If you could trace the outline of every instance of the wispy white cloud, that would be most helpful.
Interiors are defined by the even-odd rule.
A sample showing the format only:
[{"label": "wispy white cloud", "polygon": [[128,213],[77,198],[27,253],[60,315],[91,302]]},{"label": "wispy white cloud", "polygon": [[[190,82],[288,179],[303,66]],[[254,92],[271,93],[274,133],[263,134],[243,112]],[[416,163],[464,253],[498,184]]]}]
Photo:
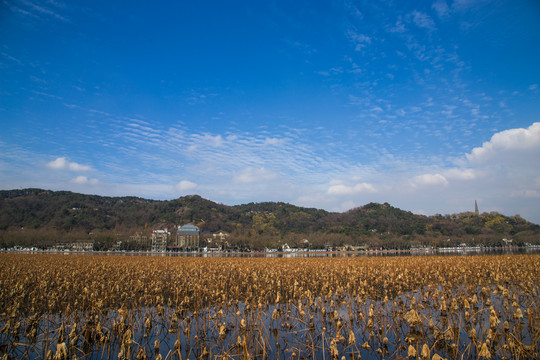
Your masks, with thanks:
[{"label": "wispy white cloud", "polygon": [[[146,150],[132,153],[133,162],[125,161],[106,165],[96,164],[97,170],[61,157],[44,163],[49,170],[98,171],[100,181],[81,174],[75,178],[61,172],[45,172],[37,176],[41,181],[19,184],[108,195],[129,195],[165,199],[189,193],[197,193],[209,199],[229,204],[266,200],[283,201],[335,211],[346,211],[347,207],[360,206],[372,201],[389,202],[396,206],[417,212],[434,213],[445,213],[469,210],[475,199],[479,200],[483,211],[500,211],[510,214],[518,213],[534,221],[540,221],[534,214],[540,213],[537,202],[540,191],[540,123],[535,123],[527,128],[505,130],[494,134],[489,141],[456,158],[447,166],[436,159],[426,162],[413,157],[400,158],[379,148],[379,157],[369,164],[361,164],[353,158],[344,157],[340,146],[337,152],[321,152],[308,144],[313,138],[293,135],[302,134],[304,130],[289,129],[290,137],[277,134],[250,134],[241,132],[221,134],[198,133],[188,137],[184,132],[161,143],[142,136],[138,148]],[[161,130],[149,123],[140,125],[154,130],[144,130],[167,138],[168,130]],[[203,142],[195,153],[189,149],[197,140],[221,139],[218,147],[211,141]],[[24,158],[30,167],[34,158],[43,157],[26,154]],[[132,137],[119,129],[115,136]],[[3,176],[0,180],[5,188],[10,180]],[[317,142],[318,146],[328,147],[327,142]],[[186,173],[190,176],[178,182]],[[136,177],[132,168],[137,168]]]},{"label": "wispy white cloud", "polygon": [[192,191],[196,189],[198,185],[195,183],[188,180],[181,180],[176,186],[176,188],[179,192],[184,193],[190,191]]},{"label": "wispy white cloud", "polygon": [[84,184],[88,182],[88,178],[86,176],[82,176],[82,175],[77,177],[72,180],[75,183],[80,184]]},{"label": "wispy white cloud", "polygon": [[413,187],[438,186],[444,186],[448,185],[448,181],[443,175],[439,174],[422,174],[416,176],[412,178],[410,182]]},{"label": "wispy white cloud", "polygon": [[74,162],[69,161],[66,157],[58,157],[58,158],[54,160],[47,163],[47,166],[52,169],[59,170],[83,171],[88,171],[92,170],[92,167],[88,165],[84,165]]},{"label": "wispy white cloud", "polygon": [[407,30],[401,16],[399,16],[397,20],[394,23],[387,25],[387,29],[390,33],[401,34],[406,32]]},{"label": "wispy white cloud", "polygon": [[472,169],[471,169],[450,168],[452,169],[445,170],[442,175],[445,179],[454,180],[474,180],[478,175],[476,171]]},{"label": "wispy white cloud", "polygon": [[254,168],[248,167],[250,168],[245,168],[240,170],[233,178],[233,182],[244,184],[250,184],[264,182],[275,179],[277,175],[273,172],[263,167],[259,168]]},{"label": "wispy white cloud", "polygon": [[286,140],[282,138],[279,138],[274,137],[270,138],[265,138],[264,140],[264,144],[267,145],[273,146],[278,145],[282,145],[286,143]]},{"label": "wispy white cloud", "polygon": [[196,135],[194,136],[198,138],[197,142],[204,143],[213,147],[219,147],[223,145],[224,144],[224,140],[221,134],[215,135],[208,134],[204,134],[201,136]]},{"label": "wispy white cloud", "polygon": [[70,22],[69,18],[63,14],[63,10],[66,6],[59,2],[55,1],[51,1],[23,0],[18,0],[13,2],[9,6],[11,10],[20,14],[34,18],[45,19],[51,18],[65,22]]},{"label": "wispy white cloud", "polygon": [[444,0],[437,0],[432,6],[432,7],[436,12],[440,18],[445,18],[449,16],[450,14],[450,9],[448,6],[447,2]]},{"label": "wispy white cloud", "polygon": [[[302,205],[320,207],[343,212],[343,204],[359,206],[371,201],[384,202],[388,201],[397,206],[419,213],[429,214],[471,211],[475,198],[482,206],[482,211],[499,211],[508,215],[519,214],[532,221],[540,223],[538,199],[540,192],[540,135],[539,131],[540,123],[536,123],[525,129],[509,129],[494,134],[490,140],[479,147],[454,159],[453,164],[442,166],[438,161],[418,165],[413,158],[404,162],[386,163],[385,167],[376,167],[358,177],[359,180],[369,178],[369,182],[350,183],[353,176],[347,172],[334,173],[334,180],[326,187],[310,186],[311,193],[304,192],[298,195],[296,202]],[[363,184],[376,184],[376,191],[368,191],[373,189]]]},{"label": "wispy white cloud", "polygon": [[484,3],[490,0],[454,0],[452,3],[452,9],[456,10],[457,11],[463,11],[473,7],[481,3]]},{"label": "wispy white cloud", "polygon": [[90,178],[90,179],[86,176],[81,175],[79,176],[78,176],[72,180],[73,183],[83,185],[85,184],[94,185],[98,184],[99,182],[98,180],[94,178]]},{"label": "wispy white cloud", "polygon": [[23,64],[22,61],[15,57],[3,51],[0,51],[0,56],[1,56],[5,59],[9,60],[9,61],[18,65],[22,65]]},{"label": "wispy white cloud", "polygon": [[341,183],[335,184],[330,185],[327,191],[328,194],[341,196],[342,195],[354,195],[362,193],[372,193],[377,191],[375,186],[366,182],[362,182],[354,185],[346,185]]},{"label": "wispy white cloud", "polygon": [[44,96],[57,99],[60,100],[62,100],[62,97],[52,94],[46,93],[41,91],[31,90],[30,92],[35,94],[37,95]]},{"label": "wispy white cloud", "polygon": [[515,198],[535,199],[540,198],[540,191],[536,189],[523,189],[521,190],[516,190],[511,192],[511,196]]},{"label": "wispy white cloud", "polygon": [[186,102],[190,105],[197,105],[206,104],[211,98],[215,98],[218,94],[214,92],[209,91],[209,89],[190,89],[182,95],[182,100]]},{"label": "wispy white cloud", "polygon": [[430,30],[435,30],[435,24],[434,22],[429,15],[426,14],[415,10],[411,13],[412,21],[416,26]]},{"label": "wispy white cloud", "polygon": [[365,34],[359,32],[355,27],[351,26],[347,31],[346,35],[349,40],[355,45],[355,49],[356,51],[360,51],[361,50],[372,42],[372,38],[369,36]]},{"label": "wispy white cloud", "polygon": [[360,10],[352,1],[348,0],[346,0],[344,3],[345,6],[348,11],[348,13],[352,15],[354,17],[358,17],[356,18],[362,19],[364,16],[362,12]]},{"label": "wispy white cloud", "polygon": [[304,54],[310,55],[315,53],[318,51],[314,47],[306,43],[301,42],[297,40],[293,41],[292,41],[288,39],[284,39],[285,43],[291,48]]}]

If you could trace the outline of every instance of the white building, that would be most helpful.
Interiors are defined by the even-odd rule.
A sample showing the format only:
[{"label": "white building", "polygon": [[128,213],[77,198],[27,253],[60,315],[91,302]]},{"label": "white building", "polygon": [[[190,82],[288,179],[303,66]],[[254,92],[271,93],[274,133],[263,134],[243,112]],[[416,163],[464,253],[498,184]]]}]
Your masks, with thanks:
[{"label": "white building", "polygon": [[152,233],[152,252],[165,252],[167,248],[167,246],[170,236],[170,231],[169,233],[167,228],[163,230],[154,230]]}]

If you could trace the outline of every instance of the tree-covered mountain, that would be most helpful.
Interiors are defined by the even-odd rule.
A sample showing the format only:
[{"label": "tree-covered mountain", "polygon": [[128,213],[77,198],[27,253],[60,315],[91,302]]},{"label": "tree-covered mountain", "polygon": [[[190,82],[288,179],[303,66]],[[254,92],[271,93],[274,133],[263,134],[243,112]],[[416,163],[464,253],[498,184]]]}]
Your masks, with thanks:
[{"label": "tree-covered mountain", "polygon": [[457,214],[428,216],[418,215],[384,204],[373,203],[342,213],[328,212],[324,210],[300,207],[280,202],[267,202],[230,206],[216,203],[196,195],[188,196],[168,201],[151,200],[135,197],[110,197],[37,189],[0,191],[0,248],[16,244],[45,246],[56,242],[91,239],[118,239],[127,242],[130,236],[136,233],[148,234],[154,229],[190,223],[198,225],[205,234],[224,230],[231,234],[231,241],[239,246],[259,248],[266,246],[277,246],[285,242],[296,246],[302,238],[308,238],[313,247],[321,247],[326,244],[341,245],[365,245],[378,247],[397,248],[425,245],[454,245],[461,242],[491,244],[500,244],[503,238],[513,238],[516,243],[537,242],[540,235],[540,226],[531,223],[517,215],[508,217],[497,213],[485,213],[478,215],[470,212]]}]

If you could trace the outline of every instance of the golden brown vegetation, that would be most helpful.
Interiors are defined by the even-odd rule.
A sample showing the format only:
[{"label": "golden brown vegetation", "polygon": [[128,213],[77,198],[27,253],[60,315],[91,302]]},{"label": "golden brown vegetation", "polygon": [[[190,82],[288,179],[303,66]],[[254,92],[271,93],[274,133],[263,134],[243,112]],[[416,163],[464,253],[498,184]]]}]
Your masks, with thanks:
[{"label": "golden brown vegetation", "polygon": [[143,359],[202,358],[318,358],[337,359],[346,358],[485,359],[496,358],[537,359],[540,348],[540,255],[448,257],[323,258],[273,259],[249,258],[196,258],[53,255],[0,255],[0,355],[4,358],[60,359],[77,358]]}]

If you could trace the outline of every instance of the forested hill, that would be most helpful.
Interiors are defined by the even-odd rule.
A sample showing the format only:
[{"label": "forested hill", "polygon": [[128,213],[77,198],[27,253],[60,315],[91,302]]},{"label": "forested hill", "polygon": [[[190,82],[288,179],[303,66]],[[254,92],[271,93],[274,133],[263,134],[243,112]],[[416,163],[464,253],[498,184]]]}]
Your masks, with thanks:
[{"label": "forested hill", "polygon": [[232,238],[246,246],[255,246],[280,241],[296,242],[305,237],[316,243],[353,244],[370,244],[374,246],[401,247],[419,243],[442,244],[446,241],[459,242],[500,242],[502,238],[514,238],[516,242],[537,242],[540,235],[540,226],[533,224],[518,216],[505,216],[498,213],[484,213],[478,216],[471,212],[450,215],[422,216],[384,204],[373,203],[342,213],[334,213],[318,209],[300,207],[280,202],[252,203],[234,206],[219,204],[195,195],[182,197],[174,200],[162,201],[131,197],[110,197],[37,189],[0,191],[0,239],[5,244],[16,239],[28,241],[33,238],[49,241],[53,238],[82,238],[106,234],[125,239],[135,233],[149,233],[152,229],[192,223],[200,227],[202,231],[208,233],[222,231],[230,233]]}]

